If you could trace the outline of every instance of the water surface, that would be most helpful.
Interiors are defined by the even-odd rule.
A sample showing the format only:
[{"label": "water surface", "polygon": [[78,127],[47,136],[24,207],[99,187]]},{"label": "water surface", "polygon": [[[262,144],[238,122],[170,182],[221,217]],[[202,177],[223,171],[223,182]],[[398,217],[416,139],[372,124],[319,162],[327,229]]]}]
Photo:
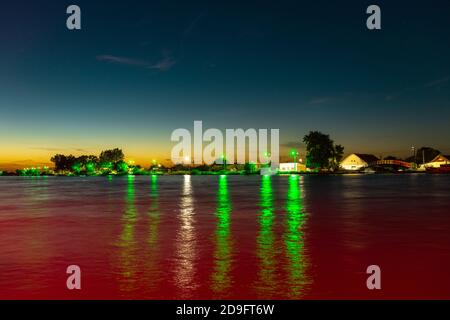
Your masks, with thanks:
[{"label": "water surface", "polygon": [[[399,175],[293,176],[268,177],[252,176],[145,176],[83,178],[63,177],[0,177],[0,298],[113,299],[306,299],[379,298],[383,299],[450,298],[450,175]],[[373,264],[380,265],[382,273],[382,291],[369,291],[366,286],[366,267]],[[66,267],[74,264],[82,269],[82,288],[79,292],[66,290]]]}]

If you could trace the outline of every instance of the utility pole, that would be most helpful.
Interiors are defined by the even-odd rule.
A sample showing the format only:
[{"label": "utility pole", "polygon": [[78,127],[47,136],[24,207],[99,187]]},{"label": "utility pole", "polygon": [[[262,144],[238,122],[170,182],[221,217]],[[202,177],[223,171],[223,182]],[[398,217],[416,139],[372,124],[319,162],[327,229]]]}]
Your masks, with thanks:
[{"label": "utility pole", "polygon": [[292,150],[290,154],[291,154],[291,155],[294,159],[295,172],[296,170],[297,172],[297,157],[299,154],[300,153],[295,150]]},{"label": "utility pole", "polygon": [[413,146],[411,147],[413,159],[413,167],[415,170],[416,166],[416,156],[415,147]]}]

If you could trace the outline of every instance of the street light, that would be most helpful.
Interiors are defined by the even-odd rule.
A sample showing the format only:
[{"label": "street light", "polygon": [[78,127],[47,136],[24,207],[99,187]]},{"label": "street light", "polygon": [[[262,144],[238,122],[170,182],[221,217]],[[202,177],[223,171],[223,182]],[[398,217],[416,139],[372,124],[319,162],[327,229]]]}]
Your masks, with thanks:
[{"label": "street light", "polygon": [[416,157],[415,148],[413,145],[411,148],[413,156],[413,162],[415,165],[416,161]]},{"label": "street light", "polygon": [[297,171],[297,157],[299,154],[300,153],[295,150],[292,150],[290,153],[290,154],[294,159],[294,170]]},{"label": "street light", "polygon": [[222,155],[221,158],[222,158],[223,166],[223,170],[226,170],[227,162],[226,164],[226,159],[225,155]]},{"label": "street light", "polygon": [[264,157],[268,160],[267,163],[270,167],[271,164],[271,161],[269,161],[271,156],[271,153],[267,151],[265,152],[264,153]]}]

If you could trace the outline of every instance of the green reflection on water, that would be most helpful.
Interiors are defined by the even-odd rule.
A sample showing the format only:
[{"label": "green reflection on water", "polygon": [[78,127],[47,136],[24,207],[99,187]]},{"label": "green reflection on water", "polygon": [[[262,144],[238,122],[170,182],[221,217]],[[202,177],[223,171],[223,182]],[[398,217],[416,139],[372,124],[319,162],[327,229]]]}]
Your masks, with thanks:
[{"label": "green reflection on water", "polygon": [[288,259],[288,270],[289,290],[288,294],[290,298],[301,298],[304,294],[305,285],[308,283],[305,272],[307,263],[304,248],[304,234],[303,227],[305,223],[305,213],[298,175],[294,175],[289,177],[286,207],[287,217],[287,227],[284,238],[286,250],[286,254]]},{"label": "green reflection on water", "polygon": [[121,291],[128,292],[134,289],[137,280],[136,277],[136,249],[134,237],[135,225],[137,217],[137,213],[135,205],[135,177],[130,174],[127,178],[127,190],[125,200],[126,207],[122,217],[123,225],[123,229],[118,244],[120,248],[119,256],[120,260],[119,267],[120,265],[120,274],[122,277],[120,284]]},{"label": "green reflection on water", "polygon": [[216,207],[217,225],[215,234],[216,240],[216,245],[214,253],[214,268],[212,278],[212,290],[216,293],[221,294],[226,293],[227,289],[229,289],[231,285],[230,273],[231,265],[231,250],[230,227],[230,215],[232,208],[228,189],[227,176],[220,176],[217,197],[217,209]]},{"label": "green reflection on water", "polygon": [[263,176],[261,181],[260,194],[260,209],[261,209],[259,217],[260,230],[257,239],[257,255],[260,265],[259,265],[257,289],[259,294],[266,298],[270,298],[267,294],[276,293],[276,281],[275,277],[276,271],[275,253],[274,241],[275,241],[273,229],[274,217],[274,201],[271,177],[269,176]]},{"label": "green reflection on water", "polygon": [[134,201],[135,199],[134,176],[129,175],[127,181],[126,209],[123,217],[124,225],[124,229],[122,233],[121,239],[125,244],[129,244],[133,240],[134,236],[134,230],[136,218],[136,210]]},{"label": "green reflection on water", "polygon": [[46,206],[38,203],[42,201],[45,201],[49,199],[48,187],[49,185],[48,176],[30,176],[24,177],[30,184],[24,190],[28,193],[29,199],[36,202],[35,206],[31,207],[33,208],[32,213],[36,212],[36,206],[41,210],[46,210]]},{"label": "green reflection on water", "polygon": [[153,294],[161,287],[161,283],[163,280],[163,271],[160,264],[161,255],[159,242],[160,240],[159,227],[161,219],[161,214],[159,206],[159,195],[158,176],[152,174],[150,184],[150,205],[148,211],[148,234],[147,239],[148,249],[140,254],[145,255],[145,274],[141,276],[141,280],[147,290],[148,290]]},{"label": "green reflection on water", "polygon": [[148,214],[150,219],[149,222],[149,232],[148,243],[152,249],[157,243],[158,235],[158,228],[160,221],[159,200],[158,179],[158,175],[151,175],[151,185],[150,194],[151,202]]}]

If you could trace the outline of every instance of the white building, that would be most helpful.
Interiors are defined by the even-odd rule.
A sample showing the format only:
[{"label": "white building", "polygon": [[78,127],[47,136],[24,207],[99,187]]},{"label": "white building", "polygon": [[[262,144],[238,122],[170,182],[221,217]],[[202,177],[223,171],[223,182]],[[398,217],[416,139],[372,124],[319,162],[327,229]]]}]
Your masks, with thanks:
[{"label": "white building", "polygon": [[285,172],[286,173],[291,172],[295,172],[306,171],[306,166],[300,163],[280,163],[279,166],[279,172],[281,173]]},{"label": "white building", "polygon": [[349,155],[341,161],[340,166],[342,169],[350,171],[357,171],[365,168],[369,166],[370,164],[375,162],[379,160],[376,156],[368,154],[359,154],[355,153]]},{"label": "white building", "polygon": [[425,168],[427,167],[438,168],[442,165],[446,164],[450,164],[450,155],[443,155],[441,154],[437,156],[432,160],[424,165],[420,166]]}]

